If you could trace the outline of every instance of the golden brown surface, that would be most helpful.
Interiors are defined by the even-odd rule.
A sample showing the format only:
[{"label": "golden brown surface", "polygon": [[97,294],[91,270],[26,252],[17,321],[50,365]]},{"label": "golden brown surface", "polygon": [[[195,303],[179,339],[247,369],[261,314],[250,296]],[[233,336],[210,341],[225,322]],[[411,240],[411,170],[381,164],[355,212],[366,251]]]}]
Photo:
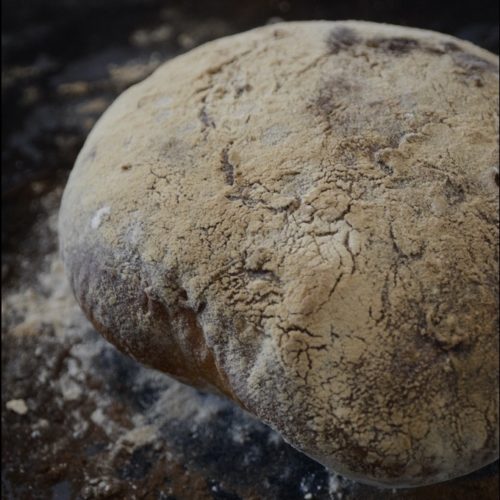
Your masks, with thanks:
[{"label": "golden brown surface", "polygon": [[148,364],[197,385],[214,385],[282,433],[291,443],[333,469],[356,479],[400,486],[439,481],[477,468],[497,457],[498,393],[498,239],[497,58],[482,50],[446,36],[414,30],[356,22],[275,25],[211,43],[167,63],[151,77],[122,95],[96,126],[79,157],[65,193],[60,222],[63,253],[77,298],[98,329],[121,349]]}]

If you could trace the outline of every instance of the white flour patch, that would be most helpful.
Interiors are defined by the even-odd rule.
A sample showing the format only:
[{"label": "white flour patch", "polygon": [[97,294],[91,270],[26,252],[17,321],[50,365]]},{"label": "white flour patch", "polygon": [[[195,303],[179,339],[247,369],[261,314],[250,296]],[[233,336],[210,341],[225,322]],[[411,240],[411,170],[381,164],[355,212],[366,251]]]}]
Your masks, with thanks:
[{"label": "white flour patch", "polygon": [[91,228],[94,229],[98,229],[102,221],[102,219],[110,213],[110,209],[109,205],[104,207],[100,208],[94,215],[91,220]]},{"label": "white flour patch", "polygon": [[166,97],[162,97],[158,99],[154,102],[154,106],[157,111],[155,114],[155,118],[157,122],[161,122],[165,120],[170,117],[171,113],[170,106],[171,98],[167,96]]},{"label": "white flour patch", "polygon": [[22,399],[15,399],[8,401],[6,404],[6,408],[20,415],[24,415],[28,412],[28,408],[24,400]]}]

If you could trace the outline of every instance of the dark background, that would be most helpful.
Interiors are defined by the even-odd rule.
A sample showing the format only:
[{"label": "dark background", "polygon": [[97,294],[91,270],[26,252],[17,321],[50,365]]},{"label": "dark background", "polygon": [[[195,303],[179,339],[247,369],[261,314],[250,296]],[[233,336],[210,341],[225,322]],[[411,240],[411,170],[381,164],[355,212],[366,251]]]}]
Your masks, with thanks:
[{"label": "dark background", "polygon": [[[330,499],[328,477],[323,468],[285,444],[268,444],[269,429],[249,419],[228,403],[220,403],[222,409],[194,437],[187,421],[174,424],[166,417],[162,446],[148,446],[110,458],[113,442],[89,417],[95,409],[109,403],[106,418],[118,424],[144,414],[170,383],[154,376],[106,344],[81,316],[76,315],[72,336],[56,337],[60,316],[72,312],[71,303],[57,314],[57,291],[66,278],[57,264],[57,237],[55,225],[61,192],[79,150],[98,117],[121,91],[148,76],[160,63],[208,40],[279,20],[336,19],[361,19],[430,29],[456,35],[498,54],[498,5],[496,1],[421,1],[223,0],[189,1],[127,0],[2,0],[2,284],[8,311],[2,300],[2,498],[71,498],[129,498],[246,500],[252,498],[305,499],[305,492],[316,492],[313,498]],[[498,497],[498,462],[456,481],[396,493],[342,484],[344,499],[393,500],[490,500]],[[56,313],[27,322],[25,310],[34,298]],[[57,384],[66,377],[79,385],[81,397],[67,402]],[[24,416],[4,410],[6,401],[19,398],[26,400],[30,411]],[[244,426],[252,440],[240,446],[230,441],[227,430]],[[69,361],[89,361],[80,368],[83,380],[72,378]],[[186,388],[194,404],[203,405],[204,395]],[[240,460],[250,452],[260,459],[249,468]],[[35,426],[41,416],[51,424],[44,431]],[[102,468],[110,459],[112,467],[105,482]],[[81,437],[71,433],[84,424],[89,428]],[[84,348],[82,357],[70,354],[76,344]],[[164,447],[177,452],[176,459],[167,459]],[[283,477],[283,470],[291,471],[290,477]],[[38,377],[45,369],[47,380]],[[131,484],[138,489],[131,497]]]}]

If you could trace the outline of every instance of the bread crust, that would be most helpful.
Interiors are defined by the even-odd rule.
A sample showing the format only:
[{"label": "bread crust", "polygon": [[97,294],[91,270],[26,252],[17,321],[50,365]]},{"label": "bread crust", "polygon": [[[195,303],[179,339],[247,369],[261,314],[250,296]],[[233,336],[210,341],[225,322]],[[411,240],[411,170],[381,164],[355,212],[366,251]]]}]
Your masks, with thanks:
[{"label": "bread crust", "polygon": [[481,467],[498,458],[498,112],[498,58],[466,42],[433,32],[356,21],[281,23],[211,42],[171,61],[119,97],[99,121],[81,151],[65,191],[60,214],[60,249],[77,299],[97,330],[125,354],[194,386],[219,391],[279,431],[289,443],[340,473],[366,483],[396,487],[416,486],[446,480]]}]

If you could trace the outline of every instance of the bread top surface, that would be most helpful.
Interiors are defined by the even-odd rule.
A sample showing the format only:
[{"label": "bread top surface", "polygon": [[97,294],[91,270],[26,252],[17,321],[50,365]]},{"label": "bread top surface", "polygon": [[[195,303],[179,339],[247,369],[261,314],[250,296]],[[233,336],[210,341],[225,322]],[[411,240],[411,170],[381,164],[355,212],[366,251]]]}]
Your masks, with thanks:
[{"label": "bread top surface", "polygon": [[150,77],[121,95],[96,125],[80,154],[65,191],[59,222],[62,254],[78,300],[98,329],[120,348],[137,359],[195,385],[215,387],[280,431],[289,442],[335,470],[360,480],[396,486],[409,486],[444,480],[482,466],[498,457],[498,57],[465,42],[433,32],[356,21],[326,22],[281,23],[211,42],[166,63]]}]

